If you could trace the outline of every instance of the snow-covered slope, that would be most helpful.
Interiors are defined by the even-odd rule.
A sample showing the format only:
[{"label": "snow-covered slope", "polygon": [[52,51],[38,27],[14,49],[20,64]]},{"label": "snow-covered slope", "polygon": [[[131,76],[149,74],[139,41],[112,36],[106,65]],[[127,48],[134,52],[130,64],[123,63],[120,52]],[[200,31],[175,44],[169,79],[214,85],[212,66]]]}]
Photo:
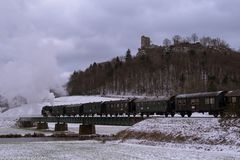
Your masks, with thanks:
[{"label": "snow-covered slope", "polygon": [[125,131],[124,131],[118,135],[125,139],[143,139],[153,141],[175,142],[186,143],[192,143],[216,145],[218,144],[231,145],[238,147],[240,147],[240,133],[239,135],[240,128],[233,125],[225,127],[221,125],[219,118],[211,118],[204,118],[156,118],[148,119],[136,124]]}]

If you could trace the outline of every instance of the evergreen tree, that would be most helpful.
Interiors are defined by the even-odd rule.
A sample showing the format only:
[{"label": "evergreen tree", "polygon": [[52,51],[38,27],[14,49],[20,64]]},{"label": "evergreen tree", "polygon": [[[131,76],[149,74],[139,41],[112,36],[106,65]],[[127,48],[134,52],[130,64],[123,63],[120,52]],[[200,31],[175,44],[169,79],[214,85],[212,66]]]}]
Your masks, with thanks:
[{"label": "evergreen tree", "polygon": [[132,60],[132,57],[130,49],[128,49],[126,53],[125,59],[127,63],[128,62]]}]

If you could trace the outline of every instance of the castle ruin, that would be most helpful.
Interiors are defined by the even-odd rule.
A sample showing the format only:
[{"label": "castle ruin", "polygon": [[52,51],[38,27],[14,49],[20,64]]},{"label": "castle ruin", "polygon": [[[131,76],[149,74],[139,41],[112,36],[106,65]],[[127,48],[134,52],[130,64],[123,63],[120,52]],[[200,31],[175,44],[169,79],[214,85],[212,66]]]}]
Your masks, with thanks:
[{"label": "castle ruin", "polygon": [[148,48],[150,47],[150,43],[151,43],[150,37],[142,36],[141,37],[141,49]]}]

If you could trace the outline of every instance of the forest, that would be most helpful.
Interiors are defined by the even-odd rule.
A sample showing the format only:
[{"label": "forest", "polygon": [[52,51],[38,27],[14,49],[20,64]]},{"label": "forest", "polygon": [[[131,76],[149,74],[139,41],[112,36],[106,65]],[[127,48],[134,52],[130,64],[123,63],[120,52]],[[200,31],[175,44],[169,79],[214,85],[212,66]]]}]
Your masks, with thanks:
[{"label": "forest", "polygon": [[[98,94],[107,95],[111,94],[118,95],[136,95],[159,96],[168,96],[180,93],[186,93],[207,91],[228,90],[235,90],[240,88],[240,53],[230,48],[228,44],[225,41],[218,38],[205,37],[199,38],[196,34],[192,34],[190,37],[184,38],[176,34],[172,39],[172,40],[165,38],[162,45],[144,44],[144,39],[142,39],[142,46],[138,50],[138,52],[134,56],[128,48],[124,56],[116,57],[108,61],[100,63],[93,63],[84,71],[74,71],[66,85],[69,95],[85,95]],[[150,39],[146,43],[150,43]]]}]

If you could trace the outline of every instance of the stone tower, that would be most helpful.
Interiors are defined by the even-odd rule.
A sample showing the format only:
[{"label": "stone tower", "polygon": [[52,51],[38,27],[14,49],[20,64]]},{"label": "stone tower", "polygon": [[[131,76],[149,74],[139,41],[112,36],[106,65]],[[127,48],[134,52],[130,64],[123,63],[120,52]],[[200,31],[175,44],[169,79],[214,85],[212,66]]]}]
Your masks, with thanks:
[{"label": "stone tower", "polygon": [[141,49],[147,48],[150,47],[150,42],[151,44],[150,38],[145,36],[141,36]]}]

